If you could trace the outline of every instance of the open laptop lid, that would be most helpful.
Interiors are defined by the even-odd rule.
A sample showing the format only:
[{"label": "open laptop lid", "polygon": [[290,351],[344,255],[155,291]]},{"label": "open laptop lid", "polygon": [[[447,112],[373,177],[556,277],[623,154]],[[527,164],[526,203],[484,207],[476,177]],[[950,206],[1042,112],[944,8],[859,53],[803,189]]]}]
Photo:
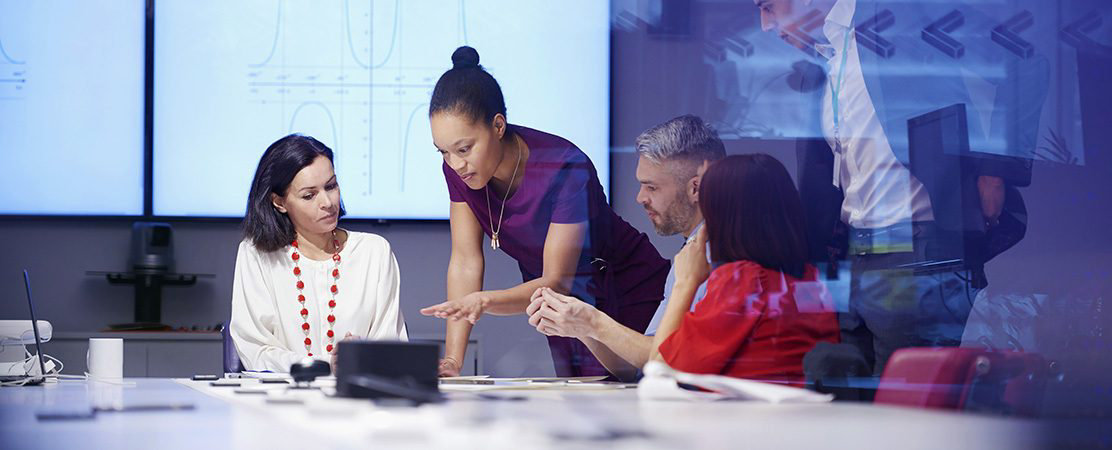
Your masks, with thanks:
[{"label": "open laptop lid", "polygon": [[28,269],[24,269],[23,273],[25,282],[26,293],[30,312],[30,318],[35,339],[35,347],[36,355],[42,376],[38,379],[45,379],[46,373],[45,365],[43,355],[41,348],[41,339],[35,314],[31,286]]}]

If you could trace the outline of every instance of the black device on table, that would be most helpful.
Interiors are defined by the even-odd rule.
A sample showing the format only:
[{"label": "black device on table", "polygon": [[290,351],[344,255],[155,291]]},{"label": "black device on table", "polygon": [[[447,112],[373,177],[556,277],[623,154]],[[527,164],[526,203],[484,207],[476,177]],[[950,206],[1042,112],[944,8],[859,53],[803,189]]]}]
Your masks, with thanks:
[{"label": "black device on table", "polygon": [[443,401],[439,390],[437,369],[439,357],[439,346],[435,344],[392,341],[343,341],[338,344],[338,369],[336,375],[336,394],[341,397],[362,398],[378,400],[404,399],[417,404]]},{"label": "black device on table", "polygon": [[136,404],[108,408],[92,407],[76,407],[72,408],[58,407],[43,409],[36,412],[36,419],[40,421],[79,420],[89,420],[94,419],[98,413],[129,412],[187,411],[194,410],[196,405],[190,403],[138,403]]},{"label": "black device on table", "polygon": [[289,373],[294,382],[296,388],[309,387],[309,384],[317,378],[327,376],[331,374],[331,365],[327,362],[310,358],[304,358],[291,366]]}]

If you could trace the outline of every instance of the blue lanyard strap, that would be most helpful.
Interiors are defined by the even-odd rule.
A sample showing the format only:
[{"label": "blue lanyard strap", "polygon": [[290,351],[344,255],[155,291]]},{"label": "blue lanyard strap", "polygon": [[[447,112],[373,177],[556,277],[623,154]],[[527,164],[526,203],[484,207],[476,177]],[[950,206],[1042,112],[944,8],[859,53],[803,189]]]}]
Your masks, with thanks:
[{"label": "blue lanyard strap", "polygon": [[843,76],[846,69],[845,65],[847,60],[849,37],[855,31],[851,28],[846,31],[844,40],[843,49],[841,53],[841,60],[837,77],[837,88],[828,76],[828,80],[832,93],[832,99],[833,121],[836,137],[837,140],[837,132],[839,125],[839,92],[842,86]]}]

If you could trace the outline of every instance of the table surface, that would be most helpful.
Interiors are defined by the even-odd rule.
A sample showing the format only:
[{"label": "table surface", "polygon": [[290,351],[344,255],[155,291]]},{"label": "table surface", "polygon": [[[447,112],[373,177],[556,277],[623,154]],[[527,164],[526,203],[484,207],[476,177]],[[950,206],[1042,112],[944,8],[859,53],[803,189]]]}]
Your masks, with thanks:
[{"label": "table surface", "polygon": [[[277,404],[269,402],[266,394],[235,393],[235,388],[209,386],[207,382],[149,378],[127,379],[127,385],[80,381],[62,381],[41,386],[0,388],[0,448],[312,448],[365,448],[371,445],[426,448],[820,448],[1038,448],[1040,433],[1038,423],[1029,420],[851,403],[808,404],[771,404],[733,401],[699,402],[638,400],[636,389],[592,390],[537,390],[447,393],[449,402],[418,407],[378,406],[368,401],[328,397],[318,391],[288,391],[304,400],[303,404]],[[99,404],[183,403],[194,404],[193,410],[145,412],[101,412],[89,420],[38,420],[35,412],[79,409]],[[254,380],[246,380],[244,387],[265,387]]]}]

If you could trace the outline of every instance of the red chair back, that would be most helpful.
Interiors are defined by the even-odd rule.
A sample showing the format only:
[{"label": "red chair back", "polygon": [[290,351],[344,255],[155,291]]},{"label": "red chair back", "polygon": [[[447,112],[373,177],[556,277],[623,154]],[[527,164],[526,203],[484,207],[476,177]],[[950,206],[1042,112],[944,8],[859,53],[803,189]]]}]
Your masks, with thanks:
[{"label": "red chair back", "polygon": [[896,351],[886,365],[875,399],[875,403],[928,408],[981,411],[1032,416],[1038,414],[1046,381],[1046,364],[1042,357],[1033,354],[965,348],[907,348]]}]

